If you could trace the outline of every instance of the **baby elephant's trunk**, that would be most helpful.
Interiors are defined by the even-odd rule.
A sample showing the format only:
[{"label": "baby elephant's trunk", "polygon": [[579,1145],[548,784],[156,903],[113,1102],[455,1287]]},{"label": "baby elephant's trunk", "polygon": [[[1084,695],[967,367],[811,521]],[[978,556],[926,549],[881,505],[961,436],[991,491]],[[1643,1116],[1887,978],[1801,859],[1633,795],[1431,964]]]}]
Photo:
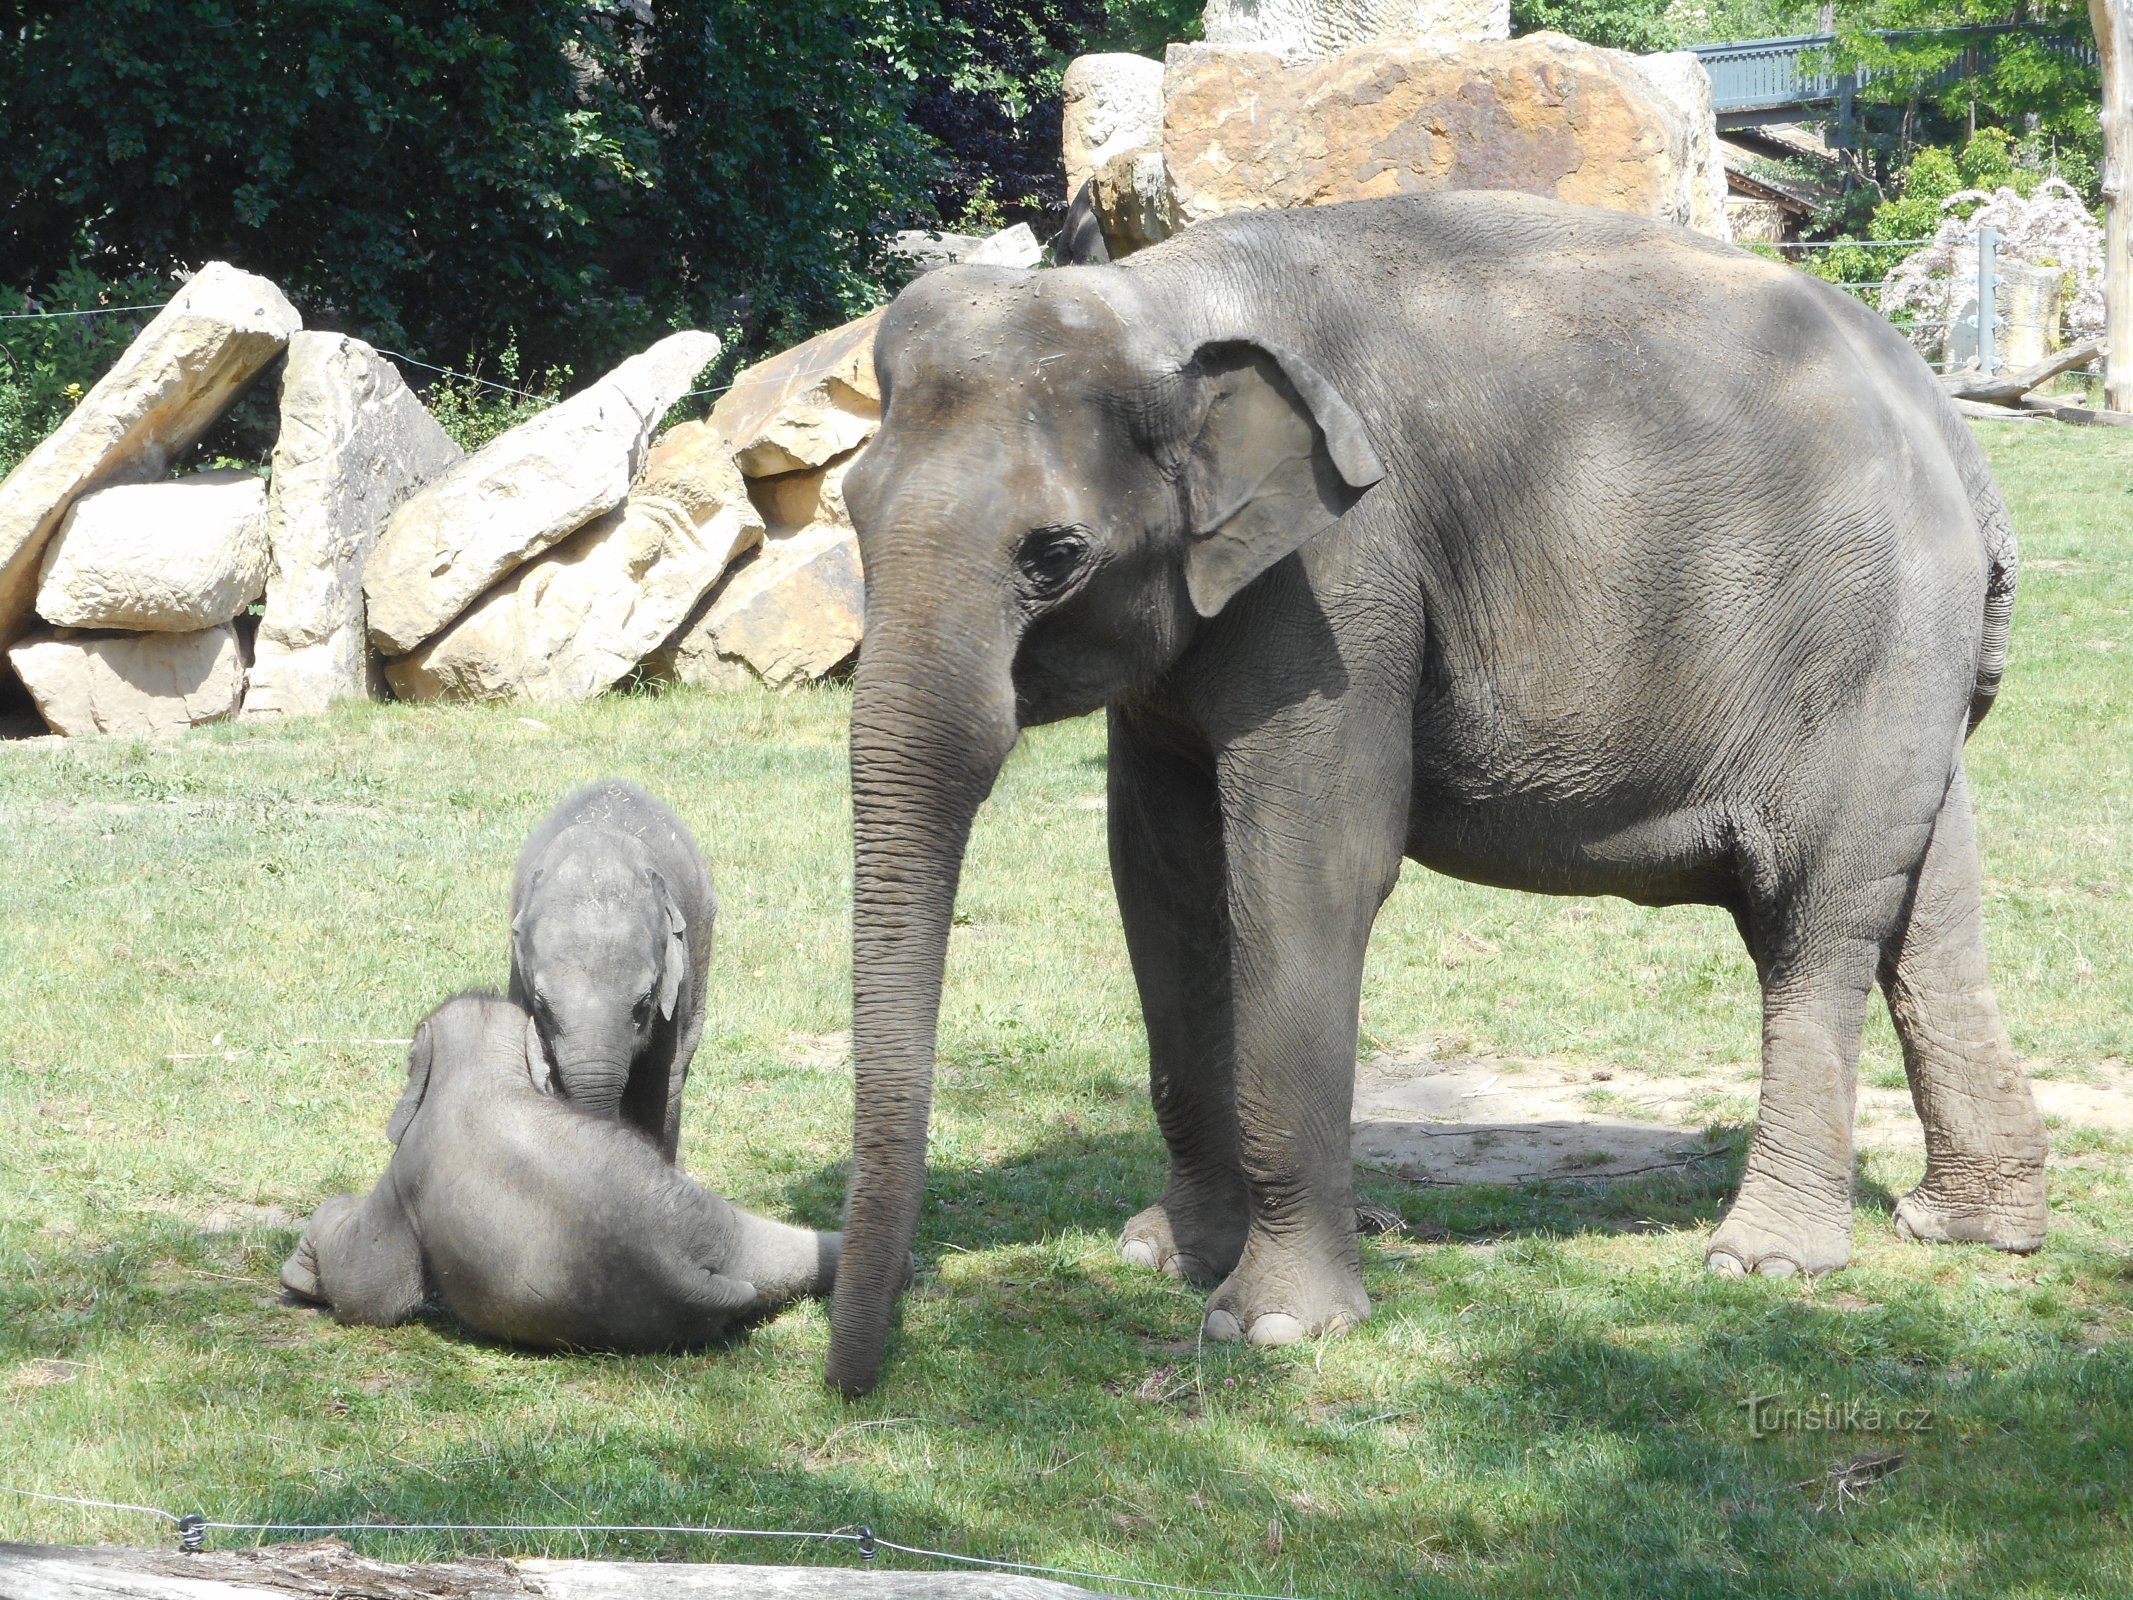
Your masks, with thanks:
[{"label": "baby elephant's trunk", "polygon": [[832,1291],[844,1239],[840,1232],[820,1232],[763,1218],[736,1206],[732,1208],[735,1238],[733,1259],[719,1269],[725,1276],[753,1282],[763,1309],[774,1308],[806,1296],[823,1297]]}]

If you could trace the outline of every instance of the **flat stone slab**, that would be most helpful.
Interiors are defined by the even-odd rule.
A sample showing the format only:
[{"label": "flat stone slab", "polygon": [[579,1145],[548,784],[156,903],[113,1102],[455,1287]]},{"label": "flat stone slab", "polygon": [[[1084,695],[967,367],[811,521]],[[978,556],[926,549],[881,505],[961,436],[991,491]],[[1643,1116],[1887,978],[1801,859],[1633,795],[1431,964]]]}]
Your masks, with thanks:
[{"label": "flat stone slab", "polygon": [[[815,1567],[483,1558],[416,1564],[369,1561],[338,1539],[324,1539],[245,1550],[199,1552],[0,1543],[0,1595],[7,1600],[449,1600],[1118,1600],[1117,1596],[1034,1577],[976,1571],[949,1573],[856,1566]],[[882,1561],[911,1559],[885,1552]]]}]

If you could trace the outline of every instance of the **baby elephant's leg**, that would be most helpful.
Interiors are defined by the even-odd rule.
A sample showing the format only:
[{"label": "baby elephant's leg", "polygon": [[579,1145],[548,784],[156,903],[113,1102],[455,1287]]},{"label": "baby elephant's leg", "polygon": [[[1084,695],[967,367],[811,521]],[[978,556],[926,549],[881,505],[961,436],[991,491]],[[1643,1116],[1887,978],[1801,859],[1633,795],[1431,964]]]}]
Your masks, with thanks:
[{"label": "baby elephant's leg", "polygon": [[410,1319],[426,1297],[419,1245],[389,1185],[383,1183],[361,1199],[338,1195],[324,1202],[307,1225],[297,1247],[282,1268],[281,1283],[294,1295],[331,1306],[337,1320],[351,1324],[390,1326]]},{"label": "baby elephant's leg", "polygon": [[767,1311],[807,1296],[824,1297],[831,1293],[842,1248],[842,1235],[776,1222],[734,1206],[732,1212],[733,1243],[725,1260],[704,1264],[730,1277],[744,1278],[754,1284],[760,1305]]}]

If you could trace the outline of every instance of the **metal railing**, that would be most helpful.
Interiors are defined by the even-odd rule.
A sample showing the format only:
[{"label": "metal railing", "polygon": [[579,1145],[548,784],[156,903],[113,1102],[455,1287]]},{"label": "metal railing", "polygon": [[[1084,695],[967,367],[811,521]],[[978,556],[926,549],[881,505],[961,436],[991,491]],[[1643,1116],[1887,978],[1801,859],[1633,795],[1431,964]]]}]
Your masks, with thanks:
[{"label": "metal railing", "polygon": [[[1722,42],[1691,47],[1711,76],[1715,112],[1734,126],[1752,125],[1755,115],[1764,114],[1766,120],[1784,120],[1778,113],[1798,113],[1817,106],[1846,104],[1863,86],[1891,74],[1891,69],[1856,67],[1840,70],[1835,63],[1836,33],[1820,33],[1763,39]],[[1959,55],[1926,79],[1927,88],[1974,75],[1988,66],[2002,37],[2024,33],[2091,65],[2099,60],[2094,40],[2043,31],[2038,25],[2007,23],[1954,28],[1877,31],[1871,37],[1894,43],[1963,37],[1969,41]]]}]

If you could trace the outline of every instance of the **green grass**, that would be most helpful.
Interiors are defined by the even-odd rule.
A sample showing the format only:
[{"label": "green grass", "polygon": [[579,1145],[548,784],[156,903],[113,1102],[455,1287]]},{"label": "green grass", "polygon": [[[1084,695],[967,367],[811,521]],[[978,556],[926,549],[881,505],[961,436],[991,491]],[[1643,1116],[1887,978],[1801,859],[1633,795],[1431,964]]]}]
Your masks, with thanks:
[{"label": "green grass", "polygon": [[[862,1521],[903,1542],[1174,1582],[1312,1595],[2108,1596],[2133,1592],[2132,1187],[2124,1138],[2062,1130],[2048,1250],[2028,1260],[1899,1245],[1887,1207],[1916,1176],[1895,1156],[1863,1163],[1857,1265],[1823,1285],[1714,1279],[1699,1258],[1739,1159],[1635,1180],[1510,1192],[1362,1182],[1411,1229],[1364,1245],[1375,1319],[1351,1337],[1277,1352],[1195,1349],[1199,1294],[1115,1262],[1115,1227],[1160,1181],[1137,1013],[1104,865],[1101,726],[1090,720],[1032,734],[978,826],[952,956],[922,1256],[882,1391],[849,1405],[820,1386],[826,1317],[803,1306],[734,1348],[679,1359],[541,1358],[471,1342],[445,1326],[352,1330],[277,1302],[275,1267],[320,1196],[374,1179],[402,1059],[390,1040],[450,989],[503,980],[506,874],[523,831],[566,785],[613,770],[646,780],[697,825],[723,896],[712,1017],[691,1083],[684,1154],[699,1177],[750,1205],[828,1225],[841,1199],[850,1084],[830,1035],[847,1023],[845,694],[629,697],[527,720],[511,709],[352,708],[312,725],[211,730],[174,743],[0,749],[0,825],[9,846],[0,945],[0,1485],[162,1505],[231,1521],[700,1522],[822,1530]],[[1988,433],[2029,556],[2004,700],[1972,745],[1997,970],[2016,1042],[2038,1071],[2077,1076],[2129,1048],[2133,887],[2133,439],[2035,424]],[[1675,1071],[1751,1063],[1758,1021],[1748,964],[1722,915],[1502,894],[1413,872],[1382,916],[1365,992],[1365,1046],[1415,1044]],[[847,1562],[848,1550],[621,1536],[363,1537],[383,1556],[471,1551]],[[1750,1435],[1744,1400],[1930,1411],[1924,1431]],[[46,1540],[161,1541],[152,1522],[0,1497],[0,1534]],[[1896,1068],[1890,1030],[1876,1021],[1865,1070]],[[1893,1473],[1843,1472],[1861,1453],[1902,1450]]]}]

